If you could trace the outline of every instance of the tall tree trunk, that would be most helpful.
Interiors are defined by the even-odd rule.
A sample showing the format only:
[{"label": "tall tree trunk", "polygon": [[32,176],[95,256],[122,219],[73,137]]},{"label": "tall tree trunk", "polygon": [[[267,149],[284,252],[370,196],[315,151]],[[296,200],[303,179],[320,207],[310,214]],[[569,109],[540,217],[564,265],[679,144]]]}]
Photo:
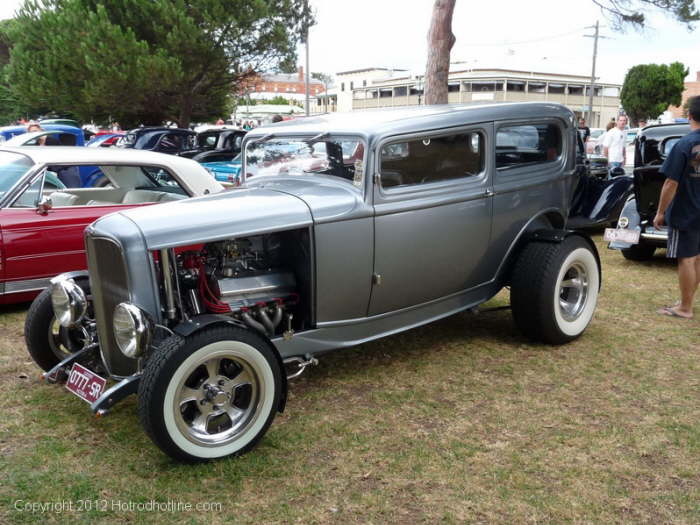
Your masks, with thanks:
[{"label": "tall tree trunk", "polygon": [[190,124],[192,114],[193,106],[193,99],[194,95],[185,95],[182,100],[178,117],[178,121],[177,123],[180,128],[188,128]]},{"label": "tall tree trunk", "polygon": [[451,28],[454,8],[456,0],[435,0],[430,27],[428,34],[428,53],[424,83],[425,95],[425,104],[446,104],[448,100],[448,79],[450,60],[450,52],[456,40]]}]

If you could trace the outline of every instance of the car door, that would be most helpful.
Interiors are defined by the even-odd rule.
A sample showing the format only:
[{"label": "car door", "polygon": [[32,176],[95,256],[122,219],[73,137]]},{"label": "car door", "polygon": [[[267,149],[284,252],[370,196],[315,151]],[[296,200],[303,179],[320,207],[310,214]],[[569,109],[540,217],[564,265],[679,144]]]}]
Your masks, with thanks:
[{"label": "car door", "polygon": [[368,315],[376,315],[424,303],[478,286],[486,281],[488,270],[484,257],[490,241],[492,209],[490,170],[492,162],[486,154],[492,126],[488,124],[461,129],[398,137],[383,141],[378,148],[374,188],[375,244],[374,280]]}]

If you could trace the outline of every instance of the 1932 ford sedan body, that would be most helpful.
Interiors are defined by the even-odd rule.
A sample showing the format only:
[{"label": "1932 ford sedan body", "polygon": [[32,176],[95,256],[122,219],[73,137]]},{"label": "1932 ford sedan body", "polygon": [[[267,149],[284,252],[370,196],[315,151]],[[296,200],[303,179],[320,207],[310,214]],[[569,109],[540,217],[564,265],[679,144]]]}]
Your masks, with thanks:
[{"label": "1932 ford sedan body", "polygon": [[[600,267],[595,247],[586,236],[564,229],[578,172],[574,115],[561,105],[531,103],[468,107],[442,106],[323,116],[252,130],[244,140],[244,186],[223,194],[112,214],[94,222],[85,233],[90,273],[60,275],[38,301],[51,301],[56,316],[85,346],[46,372],[48,380],[66,380],[69,387],[90,401],[93,412],[102,414],[127,394],[138,393],[140,418],[147,433],[165,453],[182,460],[201,460],[245,452],[254,446],[285,404],[287,383],[284,365],[296,364],[300,370],[319,354],[397,333],[481,304],[509,284],[516,326],[532,339],[559,345],[581,335],[593,316],[600,284]],[[104,392],[96,374],[105,374],[116,383]],[[26,331],[33,330],[30,313]]]}]

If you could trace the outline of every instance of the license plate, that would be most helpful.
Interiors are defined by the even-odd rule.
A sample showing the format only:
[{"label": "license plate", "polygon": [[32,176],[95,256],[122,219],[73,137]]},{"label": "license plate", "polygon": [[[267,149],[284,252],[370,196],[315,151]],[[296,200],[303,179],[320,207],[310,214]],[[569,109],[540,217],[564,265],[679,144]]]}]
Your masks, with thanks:
[{"label": "license plate", "polygon": [[640,231],[635,229],[634,230],[630,229],[616,228],[618,229],[610,228],[606,228],[604,234],[604,240],[610,242],[619,241],[631,244],[638,244],[640,236]]},{"label": "license plate", "polygon": [[92,403],[98,399],[102,393],[106,384],[106,380],[78,363],[74,363],[71,369],[66,386],[69,390],[88,403]]}]

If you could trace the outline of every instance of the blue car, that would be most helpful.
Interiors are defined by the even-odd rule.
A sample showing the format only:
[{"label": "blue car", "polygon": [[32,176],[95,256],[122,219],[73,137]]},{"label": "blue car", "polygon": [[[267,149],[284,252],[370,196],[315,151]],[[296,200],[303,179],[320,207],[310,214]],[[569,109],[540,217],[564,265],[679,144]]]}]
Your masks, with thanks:
[{"label": "blue car", "polygon": [[[27,134],[26,126],[10,126],[0,127],[0,145],[5,144],[15,146],[36,146],[40,137],[45,137],[44,146],[85,146],[83,130],[77,127],[59,124],[41,124],[42,132],[34,132]],[[104,186],[110,182],[96,166],[81,166],[77,169],[75,166],[65,170],[55,169],[59,177],[67,187],[87,187]],[[21,136],[26,134],[27,138],[26,142],[22,141]]]},{"label": "blue car", "polygon": [[242,165],[240,154],[229,161],[207,162],[201,163],[214,177],[217,181],[232,184],[239,185]]}]

